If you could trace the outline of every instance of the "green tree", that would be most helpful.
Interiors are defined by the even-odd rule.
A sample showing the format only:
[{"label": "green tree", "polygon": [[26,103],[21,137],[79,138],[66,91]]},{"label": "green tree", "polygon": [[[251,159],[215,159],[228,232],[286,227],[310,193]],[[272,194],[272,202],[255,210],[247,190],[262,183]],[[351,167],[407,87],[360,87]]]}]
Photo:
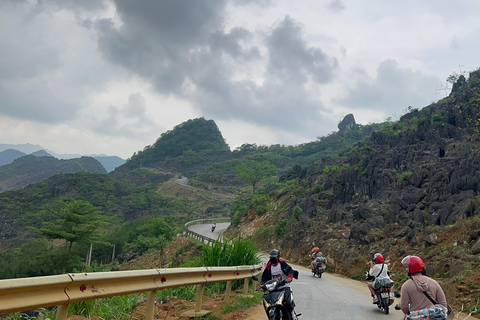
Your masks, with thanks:
[{"label": "green tree", "polygon": [[277,168],[269,162],[265,160],[260,162],[252,160],[247,160],[240,165],[236,167],[237,178],[248,184],[252,186],[253,193],[255,191],[255,187],[257,183],[266,178],[273,176],[277,174]]},{"label": "green tree", "polygon": [[44,236],[49,239],[61,239],[65,240],[68,248],[64,264],[64,269],[66,269],[72,248],[73,244],[82,242],[89,243],[96,243],[101,242],[100,237],[99,228],[108,224],[109,218],[101,215],[101,210],[84,200],[74,200],[65,204],[65,206],[54,213],[58,218],[55,222],[43,222],[41,228],[32,228],[34,232]]},{"label": "green tree", "polygon": [[153,217],[137,228],[138,231],[143,235],[147,237],[159,237],[161,236],[165,238],[165,240],[169,241],[173,239],[175,235],[175,230],[165,219],[161,219],[157,217]]}]

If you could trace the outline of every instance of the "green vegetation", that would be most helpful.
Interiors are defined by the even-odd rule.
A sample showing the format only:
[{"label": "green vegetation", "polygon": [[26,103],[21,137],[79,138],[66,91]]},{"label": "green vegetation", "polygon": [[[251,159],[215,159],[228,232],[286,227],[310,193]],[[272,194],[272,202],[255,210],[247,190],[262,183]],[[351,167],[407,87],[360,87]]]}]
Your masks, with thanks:
[{"label": "green vegetation", "polygon": [[215,242],[210,246],[204,246],[201,264],[201,266],[229,266],[248,265],[252,265],[260,263],[260,258],[258,255],[258,251],[252,241],[238,239],[231,242],[232,243],[226,241],[222,243],[220,242]]},{"label": "green vegetation", "polygon": [[37,233],[49,239],[59,239],[64,240],[67,244],[67,252],[64,264],[66,270],[73,244],[81,242],[88,243],[101,243],[99,230],[98,229],[108,224],[108,218],[104,216],[100,215],[101,211],[86,201],[73,201],[65,203],[64,207],[58,211],[50,214],[57,217],[56,222],[43,222],[41,228],[31,228]]},{"label": "green vegetation", "polygon": [[236,169],[237,174],[237,178],[252,186],[252,192],[255,192],[255,188],[256,184],[266,178],[273,176],[277,174],[277,168],[265,160],[260,162],[252,160],[246,160],[245,162],[239,165]]},{"label": "green vegetation", "polygon": [[257,292],[252,292],[253,296],[251,297],[246,296],[242,296],[236,297],[236,299],[232,302],[227,305],[222,307],[222,312],[225,313],[232,312],[239,309],[246,309],[255,306],[259,305],[263,298],[263,293]]},{"label": "green vegetation", "polygon": [[403,171],[405,172],[397,173],[397,178],[403,181],[406,180],[408,180],[412,174],[412,172],[408,171]]},{"label": "green vegetation", "polygon": [[286,227],[289,221],[288,219],[280,219],[282,220],[278,221],[275,227],[275,234],[279,237],[283,237],[281,236],[285,235],[286,229]]},{"label": "green vegetation", "polygon": [[[147,146],[142,150],[132,156],[125,165],[130,169],[145,167],[153,167],[163,163],[168,166],[172,166],[181,169],[187,169],[203,163],[206,158],[214,158],[219,157],[230,152],[229,148],[213,120],[207,120],[203,118],[189,120],[179,125],[175,126],[173,130],[163,133],[152,146]],[[177,157],[179,161],[173,162],[168,162],[168,159],[173,159]]]}]

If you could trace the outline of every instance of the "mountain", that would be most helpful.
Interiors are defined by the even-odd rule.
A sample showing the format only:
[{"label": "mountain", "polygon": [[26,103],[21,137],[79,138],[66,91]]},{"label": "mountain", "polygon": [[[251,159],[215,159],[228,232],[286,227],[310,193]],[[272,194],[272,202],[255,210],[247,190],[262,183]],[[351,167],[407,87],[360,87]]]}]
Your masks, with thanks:
[{"label": "mountain", "polygon": [[44,150],[39,150],[30,154],[33,155],[37,157],[53,157],[53,156]]},{"label": "mountain", "polygon": [[182,172],[185,174],[195,174],[203,168],[212,163],[227,159],[230,155],[230,150],[214,121],[201,118],[189,120],[174,127],[173,130],[163,133],[155,143],[134,154],[123,166],[129,170],[145,167],[160,167],[175,172]]},{"label": "mountain", "polygon": [[112,171],[116,168],[122,165],[127,161],[117,156],[91,156],[95,159],[100,162],[107,172],[111,172]]},{"label": "mountain", "polygon": [[39,182],[57,174],[62,173],[74,173],[80,171],[84,171],[105,174],[107,173],[103,166],[96,160],[90,157],[82,157],[77,159],[65,160],[60,160],[50,156],[45,156],[39,157],[32,155],[27,155],[16,159],[11,163],[0,167],[0,193],[9,190],[19,189],[31,184]]},{"label": "mountain", "polygon": [[38,145],[26,144],[0,144],[0,166],[11,163],[14,160],[26,154],[30,154],[41,157],[42,156],[52,156],[58,159],[72,159],[79,158],[83,156],[92,157],[100,162],[107,172],[111,172],[117,167],[125,163],[125,160],[117,156],[108,156],[103,154],[93,155],[67,154],[59,154],[45,149]]},{"label": "mountain", "polygon": [[0,144],[0,152],[9,149],[13,149],[24,153],[25,154],[30,154],[36,151],[45,149],[40,146],[27,143],[28,144]]},{"label": "mountain", "polygon": [[21,157],[25,155],[26,154],[22,152],[14,149],[7,149],[0,152],[0,166],[11,163],[12,162],[16,159]]}]

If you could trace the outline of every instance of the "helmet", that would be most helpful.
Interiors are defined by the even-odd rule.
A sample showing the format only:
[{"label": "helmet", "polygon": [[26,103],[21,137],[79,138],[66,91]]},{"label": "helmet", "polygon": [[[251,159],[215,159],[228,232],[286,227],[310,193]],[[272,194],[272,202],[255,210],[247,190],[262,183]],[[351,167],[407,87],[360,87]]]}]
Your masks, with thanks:
[{"label": "helmet", "polygon": [[406,257],[402,259],[402,265],[410,267],[409,268],[409,272],[412,274],[420,272],[424,270],[425,269],[425,265],[422,259],[416,256],[406,256]]},{"label": "helmet", "polygon": [[379,264],[384,262],[385,260],[382,254],[378,253],[377,252],[374,256],[373,261],[374,259],[375,263]]},{"label": "helmet", "polygon": [[273,249],[270,253],[270,257],[279,257],[279,255],[280,255],[278,250],[277,249]]},{"label": "helmet", "polygon": [[318,253],[319,251],[320,253],[320,248],[316,247],[314,248],[314,252]]}]

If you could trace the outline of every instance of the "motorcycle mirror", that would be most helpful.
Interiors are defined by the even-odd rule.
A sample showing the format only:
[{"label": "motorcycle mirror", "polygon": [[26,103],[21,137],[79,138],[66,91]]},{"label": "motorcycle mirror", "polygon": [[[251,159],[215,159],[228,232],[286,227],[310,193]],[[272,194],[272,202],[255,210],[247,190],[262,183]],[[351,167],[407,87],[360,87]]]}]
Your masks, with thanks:
[{"label": "motorcycle mirror", "polygon": [[252,280],[255,281],[259,281],[258,277],[254,275],[253,277],[252,275]]},{"label": "motorcycle mirror", "polygon": [[400,298],[401,296],[401,294],[399,292],[395,291],[393,293],[395,298]]}]

